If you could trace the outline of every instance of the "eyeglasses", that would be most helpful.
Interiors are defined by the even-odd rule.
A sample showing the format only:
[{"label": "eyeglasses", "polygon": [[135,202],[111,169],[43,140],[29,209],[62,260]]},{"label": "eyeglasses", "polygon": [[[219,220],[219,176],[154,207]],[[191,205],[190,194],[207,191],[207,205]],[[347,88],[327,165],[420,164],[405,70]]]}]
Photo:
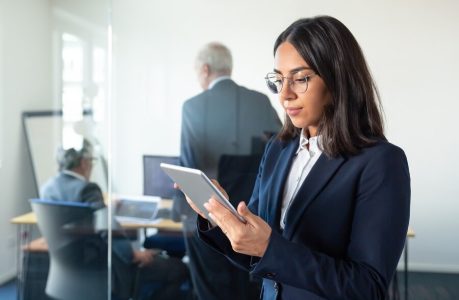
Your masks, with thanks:
[{"label": "eyeglasses", "polygon": [[289,85],[293,92],[298,93],[303,93],[307,91],[308,86],[308,82],[310,78],[316,75],[315,73],[307,75],[300,71],[300,72],[295,73],[290,77],[285,77],[278,73],[272,72],[267,74],[265,78],[267,85],[271,92],[276,94],[280,93],[283,87],[284,80],[287,79]]},{"label": "eyeglasses", "polygon": [[86,159],[90,161],[91,161],[92,164],[95,164],[98,160],[98,158],[96,157],[91,157],[93,156],[89,157],[83,157]]}]

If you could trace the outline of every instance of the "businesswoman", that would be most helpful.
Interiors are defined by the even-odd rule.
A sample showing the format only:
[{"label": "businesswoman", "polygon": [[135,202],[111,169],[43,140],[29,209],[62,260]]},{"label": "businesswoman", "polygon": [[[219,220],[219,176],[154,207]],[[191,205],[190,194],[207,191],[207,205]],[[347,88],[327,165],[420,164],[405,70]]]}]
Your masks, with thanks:
[{"label": "businesswoman", "polygon": [[201,239],[238,265],[263,278],[263,299],[384,299],[402,251],[408,227],[410,199],[410,177],[405,153],[399,148],[389,143],[384,136],[377,92],[360,47],[351,33],[340,21],[328,16],[297,20],[279,35],[274,47],[274,69],[266,77],[268,88],[278,95],[286,114],[285,124],[280,134],[267,145],[252,196],[247,207],[242,201],[236,209],[248,222],[242,223],[212,197],[205,205],[218,226],[212,227],[199,210],[198,229]]}]

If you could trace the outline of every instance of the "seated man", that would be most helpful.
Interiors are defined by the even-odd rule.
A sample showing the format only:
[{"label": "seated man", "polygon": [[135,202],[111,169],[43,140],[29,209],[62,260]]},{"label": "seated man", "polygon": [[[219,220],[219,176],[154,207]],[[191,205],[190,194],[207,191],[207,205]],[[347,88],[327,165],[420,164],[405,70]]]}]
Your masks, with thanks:
[{"label": "seated man", "polygon": [[[130,298],[137,278],[138,283],[158,282],[162,284],[157,293],[153,295],[154,299],[181,299],[180,285],[188,278],[188,270],[181,260],[174,258],[166,258],[156,254],[154,250],[134,250],[127,238],[113,238],[113,292],[120,298]],[[89,181],[93,163],[92,146],[88,141],[84,140],[82,147],[79,151],[73,148],[60,151],[58,155],[59,173],[43,185],[40,192],[40,198],[59,201],[74,201],[90,203],[96,208],[104,207],[103,197],[100,187],[96,184]]]}]

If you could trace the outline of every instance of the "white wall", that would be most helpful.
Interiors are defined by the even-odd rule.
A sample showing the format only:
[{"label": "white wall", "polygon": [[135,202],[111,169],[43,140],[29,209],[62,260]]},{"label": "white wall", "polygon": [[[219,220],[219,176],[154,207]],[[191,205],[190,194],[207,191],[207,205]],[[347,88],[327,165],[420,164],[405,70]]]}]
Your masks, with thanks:
[{"label": "white wall", "polygon": [[1,12],[3,8],[3,4],[4,0],[0,0],[0,173],[1,173],[3,161],[3,144],[4,126],[3,122],[4,108],[4,103],[5,101],[3,95],[3,72],[4,64],[3,59],[4,61],[3,52],[3,27],[4,29],[2,14]]},{"label": "white wall", "polygon": [[2,199],[0,213],[0,235],[3,241],[0,245],[0,283],[12,277],[16,271],[16,229],[9,221],[13,217],[31,210],[27,200],[34,196],[34,186],[31,167],[27,152],[21,121],[21,114],[24,110],[47,109],[51,108],[51,33],[49,19],[49,4],[47,0],[18,0],[12,1],[0,0],[0,106],[1,110],[0,125],[0,136],[3,136],[3,163],[0,170],[0,189]]},{"label": "white wall", "polygon": [[[459,144],[457,114],[459,107],[459,92],[456,88],[459,82],[459,38],[459,2],[452,0],[363,1],[303,1],[299,0],[277,1],[225,1],[203,0],[162,2],[143,0],[133,2],[114,0],[113,15],[115,72],[114,91],[115,96],[113,129],[115,146],[114,161],[115,188],[121,192],[142,193],[142,154],[178,154],[180,121],[180,108],[184,100],[199,92],[193,69],[193,62],[197,51],[206,42],[216,40],[226,43],[233,51],[235,69],[233,77],[241,84],[266,92],[262,78],[272,67],[272,46],[277,35],[289,24],[300,17],[329,14],[343,21],[355,35],[363,48],[381,93],[386,116],[388,139],[406,150],[410,165],[412,180],[412,198],[411,225],[417,236],[410,241],[410,261],[413,270],[459,271],[459,241],[457,231],[459,227],[459,185],[457,181],[459,170],[457,151]],[[273,104],[280,110],[274,97]]]}]

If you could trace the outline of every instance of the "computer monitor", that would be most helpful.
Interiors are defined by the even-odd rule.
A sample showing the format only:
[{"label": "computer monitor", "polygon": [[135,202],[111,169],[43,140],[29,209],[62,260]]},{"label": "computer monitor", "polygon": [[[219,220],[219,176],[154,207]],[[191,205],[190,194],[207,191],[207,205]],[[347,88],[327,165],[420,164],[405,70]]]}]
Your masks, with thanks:
[{"label": "computer monitor", "polygon": [[175,192],[172,181],[163,171],[160,167],[160,163],[164,162],[165,163],[177,165],[179,164],[179,158],[176,156],[147,155],[146,155],[144,155],[143,158],[144,182],[144,195],[157,196],[167,199],[171,199]]}]

